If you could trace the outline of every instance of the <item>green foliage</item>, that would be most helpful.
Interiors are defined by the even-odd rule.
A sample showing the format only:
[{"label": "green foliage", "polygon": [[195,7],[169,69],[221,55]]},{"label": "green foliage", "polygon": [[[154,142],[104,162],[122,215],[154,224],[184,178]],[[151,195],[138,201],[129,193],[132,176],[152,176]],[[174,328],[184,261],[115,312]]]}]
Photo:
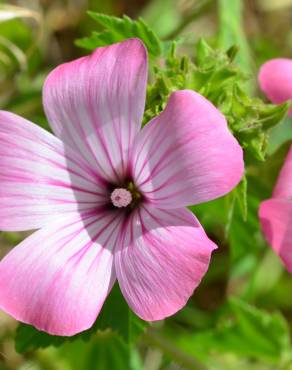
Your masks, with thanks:
[{"label": "green foliage", "polygon": [[84,341],[87,341],[99,331],[103,331],[109,329],[118,334],[120,338],[125,344],[130,345],[133,343],[144,330],[146,323],[141,320],[136,316],[132,312],[129,308],[122,295],[117,284],[116,284],[105,302],[100,314],[92,328],[84,332],[71,337],[52,336],[44,332],[39,331],[35,328],[29,325],[23,324],[19,324],[16,335],[15,342],[16,350],[21,353],[33,350],[39,348],[44,348],[50,346],[59,346],[67,342],[71,342],[80,339]]},{"label": "green foliage", "polygon": [[260,99],[249,97],[245,91],[245,84],[248,78],[233,61],[237,49],[233,47],[226,52],[212,49],[202,38],[198,43],[194,62],[186,56],[177,57],[175,53],[175,43],[166,57],[165,68],[155,68],[155,81],[148,89],[145,117],[149,120],[160,112],[164,107],[172,91],[186,88],[195,90],[202,94],[221,110],[227,119],[229,127],[242,146],[245,150],[247,164],[254,159],[264,161],[266,153],[269,129],[279,123],[287,113],[289,106],[288,102],[281,105],[264,104]]},{"label": "green foliage", "polygon": [[[166,43],[159,40],[158,36],[141,19],[134,21],[127,17],[119,18],[89,11],[90,16],[106,29],[101,33],[94,33],[91,37],[78,41],[78,45],[92,50],[97,47],[110,44],[127,38],[138,37],[145,43],[151,57],[164,56],[164,62],[162,67],[157,64],[153,65],[153,74],[151,78],[153,82],[148,87],[145,113],[143,122],[144,124],[163,110],[171,92],[182,89],[192,89],[202,94],[221,110],[227,119],[230,129],[238,140],[245,151],[247,164],[254,159],[264,161],[267,148],[269,129],[279,123],[288,112],[288,103],[276,106],[269,104],[264,104],[260,99],[249,97],[246,91],[249,78],[236,63],[237,55],[243,54],[243,59],[247,60],[248,51],[240,49],[230,44],[230,40],[239,42],[242,48],[246,43],[241,41],[244,37],[242,30],[233,24],[230,38],[225,26],[221,27],[224,31],[221,38],[224,46],[230,45],[229,49],[225,52],[213,49],[202,38],[197,44],[195,58],[176,55],[177,41]],[[234,12],[240,17],[241,11],[239,2],[237,0],[229,10]],[[226,2],[220,1],[221,7],[226,8]]]},{"label": "green foliage", "polygon": [[[66,344],[61,351],[62,355],[69,360],[69,362],[73,369],[84,370],[107,370],[111,369],[116,370],[129,370],[130,368],[129,364],[130,358],[129,349],[119,336],[112,332],[108,331],[106,332],[100,333],[90,340],[90,342],[84,343],[78,341],[72,345],[71,343]],[[75,347],[76,351],[73,351]]]},{"label": "green foliage", "polygon": [[187,81],[189,70],[190,59],[186,56],[176,57],[175,54],[177,46],[177,42],[173,41],[170,45],[169,49],[165,56],[165,66],[162,68],[155,65],[153,69],[154,77],[154,82],[148,85],[147,90],[146,106],[145,109],[143,124],[145,124],[163,110],[167,102],[169,95],[174,91],[186,88]]},{"label": "green foliage", "polygon": [[76,44],[87,49],[92,50],[98,47],[131,38],[140,38],[146,46],[151,57],[156,57],[161,54],[162,44],[157,36],[143,20],[144,19],[133,20],[126,16],[122,18],[107,15],[93,12],[87,12],[97,23],[105,28],[105,31],[101,32],[93,32],[90,37],[78,40]]},{"label": "green foliage", "polygon": [[[229,310],[219,320],[218,332],[214,335],[219,336],[218,345],[218,349],[226,351],[232,351],[240,355],[244,355],[258,358],[276,363],[282,362],[286,357],[289,352],[290,340],[289,329],[286,322],[281,314],[277,312],[273,313],[269,313],[258,309],[248,304],[234,298],[229,301]],[[222,326],[219,325],[221,321]]]},{"label": "green foliage", "polygon": [[23,324],[20,323],[17,330],[15,340],[15,347],[17,352],[22,353],[40,348],[44,348],[52,345],[57,346],[61,345],[66,339],[61,337],[48,335],[47,333],[39,331],[33,327],[29,325]]},{"label": "green foliage", "polygon": [[241,216],[242,212],[240,208],[240,202],[235,205],[233,216],[231,222],[228,238],[230,247],[231,257],[233,264],[237,261],[242,262],[245,257],[250,253],[254,256],[260,252],[258,240],[257,239],[259,230],[258,209],[261,199],[260,191],[264,194],[266,190],[251,178],[249,178],[249,187],[248,192],[245,193],[246,201],[246,219],[243,221]]},{"label": "green foliage", "polygon": [[[289,329],[285,320],[279,312],[270,313],[259,309],[237,298],[230,298],[227,304],[217,312],[217,317],[214,325],[205,330],[197,330],[181,331],[179,334],[173,335],[175,328],[169,329],[165,329],[169,338],[186,354],[194,357],[206,365],[213,369],[214,363],[220,369],[225,369],[230,356],[235,355],[238,359],[242,356],[250,360],[264,361],[267,364],[276,364],[280,366],[288,365],[292,358],[290,350],[291,347]],[[222,367],[218,365],[218,357],[226,360]]]}]

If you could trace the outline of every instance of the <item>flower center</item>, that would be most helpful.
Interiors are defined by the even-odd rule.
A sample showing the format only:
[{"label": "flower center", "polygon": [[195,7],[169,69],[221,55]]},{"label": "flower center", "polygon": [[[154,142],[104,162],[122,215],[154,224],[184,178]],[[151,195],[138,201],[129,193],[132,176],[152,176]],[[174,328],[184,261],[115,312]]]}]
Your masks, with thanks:
[{"label": "flower center", "polygon": [[126,207],[132,202],[132,195],[130,191],[124,188],[116,188],[111,194],[110,198],[111,198],[112,203],[114,206],[119,208]]},{"label": "flower center", "polygon": [[110,184],[109,191],[111,204],[115,207],[120,208],[127,208],[128,211],[132,210],[139,206],[140,203],[144,201],[144,197],[143,196],[132,180],[127,180],[126,180],[119,184]]}]

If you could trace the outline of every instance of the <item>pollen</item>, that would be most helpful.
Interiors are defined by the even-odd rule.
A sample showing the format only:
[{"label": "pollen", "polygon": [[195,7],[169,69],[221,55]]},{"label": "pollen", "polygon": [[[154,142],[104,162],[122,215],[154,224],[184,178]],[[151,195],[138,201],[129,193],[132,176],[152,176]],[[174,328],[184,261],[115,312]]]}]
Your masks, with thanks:
[{"label": "pollen", "polygon": [[114,206],[119,208],[126,207],[132,202],[132,196],[131,192],[124,188],[116,188],[111,194],[110,198],[111,198],[112,203]]}]

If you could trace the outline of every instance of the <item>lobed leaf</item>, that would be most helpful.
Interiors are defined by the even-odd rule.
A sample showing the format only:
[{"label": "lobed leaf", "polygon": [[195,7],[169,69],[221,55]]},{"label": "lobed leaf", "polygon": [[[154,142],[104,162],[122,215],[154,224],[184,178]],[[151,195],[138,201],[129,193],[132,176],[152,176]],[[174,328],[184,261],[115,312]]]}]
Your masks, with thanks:
[{"label": "lobed leaf", "polygon": [[121,18],[93,12],[89,10],[88,14],[100,25],[105,28],[105,31],[99,33],[94,31],[91,36],[83,39],[77,40],[76,45],[92,50],[98,47],[103,46],[131,38],[140,38],[143,42],[148,50],[150,57],[156,57],[160,55],[162,51],[162,44],[155,32],[140,18],[137,20],[133,20],[125,15]]}]

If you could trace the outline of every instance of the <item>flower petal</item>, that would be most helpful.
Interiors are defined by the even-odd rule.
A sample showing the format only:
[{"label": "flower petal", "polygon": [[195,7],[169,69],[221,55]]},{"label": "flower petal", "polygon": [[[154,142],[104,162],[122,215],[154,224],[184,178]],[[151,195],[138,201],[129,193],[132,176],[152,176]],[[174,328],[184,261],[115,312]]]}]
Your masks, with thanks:
[{"label": "flower petal", "polygon": [[91,170],[83,159],[58,139],[43,129],[20,117],[11,113],[0,111],[0,230],[13,231],[35,229],[43,226],[54,219],[59,214],[75,212],[94,208],[106,202],[106,191],[101,179]]},{"label": "flower petal", "polygon": [[280,257],[288,270],[292,274],[292,200],[280,199],[274,198],[262,202],[260,206],[259,213],[260,220],[263,232],[268,242]]},{"label": "flower petal", "polygon": [[276,186],[273,193],[273,197],[277,197],[292,198],[292,144],[287,155],[287,156],[284,164],[279,175]]},{"label": "flower petal", "polygon": [[[261,66],[259,73],[259,83],[262,90],[271,101],[276,104],[282,103],[288,100],[292,100],[292,60],[283,58],[276,58],[268,61]],[[292,115],[292,106],[289,111],[289,115]]]},{"label": "flower petal", "polygon": [[208,238],[196,218],[187,209],[165,210],[154,209],[148,206],[137,211],[123,230],[121,242],[115,254],[115,264],[117,276],[121,289],[128,303],[135,313],[143,319],[149,321],[160,320],[175,313],[185,305],[207,270],[212,252],[217,246]]},{"label": "flower petal", "polygon": [[110,214],[100,213],[99,215],[93,214],[88,214],[81,219],[77,216],[69,219],[60,219],[51,225],[34,233],[11,251],[0,263],[0,308],[18,320],[33,325],[40,330],[56,335],[71,336],[92,326],[115,280],[115,275],[113,267],[113,248],[117,240],[120,220],[116,213]]},{"label": "flower petal", "polygon": [[44,90],[44,107],[51,125],[56,135],[76,149],[87,159],[92,166],[98,167],[100,173],[108,180],[115,181],[127,170],[129,149],[134,138],[140,128],[144,111],[147,75],[147,56],[145,48],[139,39],[131,39],[109,46],[99,48],[91,55],[60,66],[50,73],[45,83]]},{"label": "flower petal", "polygon": [[242,150],[238,143],[229,131],[224,116],[207,100],[199,94],[188,90],[172,93],[167,106],[163,112],[144,127],[136,140],[133,158],[132,171],[136,184],[150,202],[161,208],[177,208],[188,205],[195,204],[214,199],[227,193],[238,184],[242,176],[244,167]]}]

